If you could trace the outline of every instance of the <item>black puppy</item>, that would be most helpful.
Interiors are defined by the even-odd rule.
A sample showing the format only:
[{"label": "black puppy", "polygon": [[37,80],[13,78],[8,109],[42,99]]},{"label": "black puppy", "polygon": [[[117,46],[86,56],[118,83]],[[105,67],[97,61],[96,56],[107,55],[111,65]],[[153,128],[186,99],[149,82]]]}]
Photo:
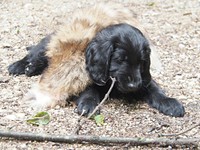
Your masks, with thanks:
[{"label": "black puppy", "polygon": [[16,75],[26,74],[28,76],[32,76],[41,74],[48,65],[48,59],[45,55],[45,53],[47,49],[47,45],[50,41],[51,35],[48,35],[40,41],[37,45],[28,47],[26,49],[28,50],[28,54],[22,59],[16,62],[15,62],[8,67],[9,74]]},{"label": "black puppy", "polygon": [[162,90],[151,77],[150,70],[150,51],[149,44],[147,40],[141,32],[137,29],[127,24],[118,24],[106,28],[99,32],[96,36],[89,44],[86,50],[86,68],[91,78],[95,83],[82,92],[76,102],[78,106],[77,110],[80,115],[84,111],[86,116],[87,115],[92,112],[97,105],[104,96],[110,86],[111,82],[109,78],[110,76],[116,78],[116,82],[110,96],[114,98],[121,98],[126,99],[130,101],[137,100],[142,100],[148,103],[152,107],[157,109],[163,114],[172,116],[179,117],[183,116],[185,112],[183,106],[176,99],[167,97]]}]

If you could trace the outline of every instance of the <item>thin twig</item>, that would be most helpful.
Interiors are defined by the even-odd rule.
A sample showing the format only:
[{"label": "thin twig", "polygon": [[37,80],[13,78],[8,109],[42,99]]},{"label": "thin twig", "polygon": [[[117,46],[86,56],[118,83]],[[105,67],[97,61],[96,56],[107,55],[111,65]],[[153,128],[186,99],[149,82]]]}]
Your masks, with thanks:
[{"label": "thin twig", "polygon": [[[113,87],[115,82],[116,82],[116,79],[111,77],[110,77],[112,81],[112,83],[108,91],[105,95],[103,99],[99,105],[97,105],[93,111],[87,118],[90,119],[102,105],[109,96],[110,93]],[[78,118],[76,127],[74,132],[73,133],[73,134],[78,135],[80,130],[81,130],[81,127],[83,123],[81,123],[81,119],[85,112],[85,110],[83,110],[82,113],[79,118]]]},{"label": "thin twig", "polygon": [[81,128],[81,119],[85,112],[85,110],[83,110],[81,115],[79,117],[77,121],[77,124],[75,129],[74,134],[78,135]]},{"label": "thin twig", "polygon": [[41,134],[31,133],[18,132],[8,131],[1,131],[0,129],[0,137],[13,138],[19,140],[23,140],[36,141],[40,142],[47,141],[63,143],[82,143],[101,144],[125,144],[136,145],[140,145],[163,146],[170,146],[174,147],[179,145],[180,146],[186,145],[187,146],[193,146],[198,147],[200,142],[200,138],[181,138],[177,139],[175,138],[171,139],[167,138],[142,138],[136,137],[138,138],[118,137],[93,136],[85,135],[69,135],[65,136],[57,135]]},{"label": "thin twig", "polygon": [[188,129],[186,129],[186,130],[179,133],[171,134],[162,134],[159,136],[178,136],[190,131],[191,130],[199,126],[200,126],[200,121],[199,123],[193,126]]},{"label": "thin twig", "polygon": [[99,104],[100,105],[97,105],[95,109],[93,111],[87,118],[89,119],[95,114],[98,109],[99,111],[99,109],[105,101],[109,96],[113,88],[116,81],[116,79],[112,77],[110,77],[112,81],[112,83],[108,91],[105,95],[103,99]]}]

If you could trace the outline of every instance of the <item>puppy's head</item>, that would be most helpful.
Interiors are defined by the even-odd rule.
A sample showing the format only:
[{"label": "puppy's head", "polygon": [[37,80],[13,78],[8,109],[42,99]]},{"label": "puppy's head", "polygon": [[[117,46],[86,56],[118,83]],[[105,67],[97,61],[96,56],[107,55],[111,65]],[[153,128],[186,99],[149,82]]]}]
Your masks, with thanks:
[{"label": "puppy's head", "polygon": [[117,81],[116,84],[117,88],[122,92],[133,92],[137,90],[143,86],[148,85],[151,79],[150,70],[149,72],[150,66],[150,50],[149,45],[147,40],[139,30],[127,24],[119,24],[117,25],[113,25],[106,28],[99,32],[96,36],[89,44],[86,51],[86,68],[90,76],[97,85],[104,86],[108,80],[110,76],[115,77]]}]

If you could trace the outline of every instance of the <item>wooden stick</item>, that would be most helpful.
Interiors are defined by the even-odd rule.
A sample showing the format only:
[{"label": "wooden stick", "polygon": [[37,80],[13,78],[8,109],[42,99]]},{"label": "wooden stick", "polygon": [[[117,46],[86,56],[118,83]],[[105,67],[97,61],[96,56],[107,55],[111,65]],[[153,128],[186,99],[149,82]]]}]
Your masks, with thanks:
[{"label": "wooden stick", "polygon": [[113,88],[116,81],[116,79],[112,77],[110,77],[112,81],[112,83],[108,91],[105,95],[103,99],[99,104],[97,107],[96,105],[96,107],[93,111],[87,118],[90,119],[96,112],[103,104],[105,101],[109,96]]},{"label": "wooden stick", "polygon": [[[109,96],[110,92],[111,92],[114,85],[116,81],[116,79],[111,77],[110,77],[112,81],[112,83],[108,91],[105,95],[103,99],[100,104],[96,106],[92,113],[88,115],[90,116],[87,117],[89,120],[96,112],[103,104],[105,101]],[[84,122],[81,123],[81,119],[85,111],[84,109],[77,122],[77,123],[74,133],[74,134],[78,135],[80,130],[81,130],[81,127]]]},{"label": "wooden stick", "polygon": [[200,138],[182,138],[178,139],[172,138],[174,139],[162,138],[141,138],[121,137],[105,137],[99,136],[79,135],[68,135],[64,136],[58,135],[40,134],[30,133],[19,132],[7,131],[1,131],[0,129],[0,137],[14,138],[15,139],[20,140],[39,141],[37,142],[47,141],[63,143],[82,143],[101,144],[128,144],[136,146],[137,145],[149,145],[156,146],[154,145],[161,146],[170,146],[174,147],[179,145],[180,146],[184,145],[189,146],[193,146],[198,147],[200,142]]}]

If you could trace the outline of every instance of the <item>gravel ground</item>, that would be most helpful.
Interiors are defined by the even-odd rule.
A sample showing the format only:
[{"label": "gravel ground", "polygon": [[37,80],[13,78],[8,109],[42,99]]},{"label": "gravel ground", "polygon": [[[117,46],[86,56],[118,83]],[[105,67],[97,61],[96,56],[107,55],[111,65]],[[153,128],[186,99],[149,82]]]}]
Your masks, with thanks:
[{"label": "gravel ground", "polygon": [[[128,105],[120,101],[108,100],[101,111],[105,118],[105,126],[98,127],[93,121],[82,118],[86,121],[79,134],[90,135],[136,137],[142,137],[153,138],[165,133],[178,133],[200,122],[200,40],[200,0],[170,0],[166,1],[162,0],[143,0],[139,1],[135,0],[112,0],[113,2],[120,3],[132,9],[138,14],[138,18],[147,30],[151,38],[158,47],[158,52],[162,61],[164,70],[160,73],[152,73],[157,82],[161,85],[169,96],[177,97],[184,105],[186,110],[186,115],[182,118],[176,118],[165,116],[157,111],[148,107],[146,104]],[[10,0],[1,0],[0,3],[0,96],[0,130],[5,130],[26,132],[68,135],[72,133],[77,123],[79,116],[73,112],[74,107],[60,108],[59,107],[47,111],[51,116],[51,122],[47,125],[38,127],[27,124],[25,120],[31,117],[35,112],[25,105],[23,99],[23,95],[28,91],[33,83],[37,81],[38,77],[14,76],[9,76],[7,69],[8,65],[26,55],[25,47],[36,43],[43,37],[57,28],[74,9],[97,3],[99,1],[83,0],[74,1],[70,0],[20,0],[16,1]],[[74,144],[64,144],[49,142],[35,142],[0,139],[0,149],[12,150],[17,149],[83,149],[123,149],[123,145],[112,146],[106,145]],[[186,138],[196,137],[200,139],[200,128],[199,126],[179,137]],[[150,147],[128,147],[131,149],[155,149]],[[157,147],[156,149],[163,149]],[[171,149],[169,147],[164,149]]]}]

